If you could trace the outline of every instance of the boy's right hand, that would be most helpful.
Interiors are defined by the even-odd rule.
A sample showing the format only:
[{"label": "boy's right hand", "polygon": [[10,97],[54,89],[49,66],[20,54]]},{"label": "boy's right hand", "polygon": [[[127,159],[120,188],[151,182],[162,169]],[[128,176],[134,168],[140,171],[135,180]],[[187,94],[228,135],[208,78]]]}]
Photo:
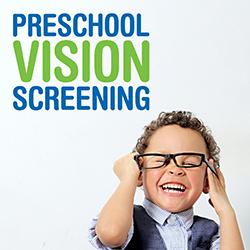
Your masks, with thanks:
[{"label": "boy's right hand", "polygon": [[115,173],[120,180],[121,181],[128,180],[135,181],[135,182],[137,186],[141,186],[142,184],[142,182],[141,173],[135,160],[134,159],[134,155],[136,155],[136,153],[130,153],[128,154],[123,156],[115,161],[113,169]]}]

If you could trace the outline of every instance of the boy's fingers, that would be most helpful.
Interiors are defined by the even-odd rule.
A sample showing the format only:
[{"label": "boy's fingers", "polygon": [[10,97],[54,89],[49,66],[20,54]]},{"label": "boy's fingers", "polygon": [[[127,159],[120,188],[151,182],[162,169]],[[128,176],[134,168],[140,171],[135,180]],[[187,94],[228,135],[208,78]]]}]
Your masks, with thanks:
[{"label": "boy's fingers", "polygon": [[225,188],[225,180],[223,175],[220,169],[220,168],[215,169],[217,170],[217,173],[220,181],[223,187]]},{"label": "boy's fingers", "polygon": [[216,172],[221,183],[224,184],[224,178],[221,171],[220,172],[220,168],[216,167],[214,163],[214,160],[213,159],[209,159],[208,163],[209,163],[210,166],[214,166],[214,168]]},{"label": "boy's fingers", "polygon": [[209,189],[214,186],[214,183],[215,179],[214,181],[214,175],[209,167],[208,169],[207,167],[207,174],[209,186]]},{"label": "boy's fingers", "polygon": [[[225,189],[225,183],[223,175],[220,169],[218,168],[216,168],[216,172],[218,176],[218,179],[215,175],[211,170],[210,168],[207,168],[207,172],[209,184],[210,188],[212,188],[212,190],[219,190],[221,188]],[[211,162],[213,161],[209,161],[209,164],[213,163]]]},{"label": "boy's fingers", "polygon": [[215,167],[216,172],[218,176],[218,178],[223,187],[225,187],[225,180],[223,175],[220,169],[221,168]]},{"label": "boy's fingers", "polygon": [[214,160],[211,158],[208,160],[209,164],[213,165],[214,164]]},{"label": "boy's fingers", "polygon": [[[215,176],[211,169],[208,167],[207,168],[207,172],[208,176],[212,177],[211,178]],[[211,158],[208,162],[208,163],[210,166],[214,164],[214,162]]]},{"label": "boy's fingers", "polygon": [[211,170],[210,168],[207,168],[207,174],[209,183],[210,191],[218,191],[219,187],[222,186],[223,186],[223,185],[220,180]]},{"label": "boy's fingers", "polygon": [[[215,170],[216,174],[217,173],[214,161],[212,158],[208,160],[209,167],[210,165],[211,167],[212,168]],[[211,168],[210,170],[212,171]]]}]

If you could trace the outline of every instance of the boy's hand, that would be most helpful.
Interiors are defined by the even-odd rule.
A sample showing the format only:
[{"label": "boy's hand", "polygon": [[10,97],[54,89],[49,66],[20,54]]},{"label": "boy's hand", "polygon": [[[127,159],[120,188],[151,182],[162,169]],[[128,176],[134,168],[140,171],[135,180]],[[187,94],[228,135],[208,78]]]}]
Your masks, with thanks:
[{"label": "boy's hand", "polygon": [[115,173],[120,180],[120,181],[129,180],[133,180],[135,181],[137,186],[141,186],[142,185],[141,174],[137,164],[134,159],[134,155],[136,155],[136,153],[130,153],[124,156],[115,161],[113,169]]},{"label": "boy's hand", "polygon": [[[209,186],[209,193],[212,204],[215,210],[219,217],[220,221],[220,250],[235,249],[244,250],[244,245],[241,236],[240,231],[234,210],[231,205],[226,193],[225,188],[225,181],[222,173],[218,167],[216,170],[218,178],[212,172],[208,167],[207,171]],[[209,164],[214,164],[213,160],[209,160]]]},{"label": "boy's hand", "polygon": [[[225,189],[225,182],[224,177],[220,169],[216,167],[216,173],[217,171],[218,179],[212,172],[209,168],[207,168],[207,172],[209,187],[209,195],[213,206],[215,210],[219,217],[228,213],[233,211],[233,209],[227,196]],[[210,158],[209,163],[209,164],[213,165],[214,161]]]}]

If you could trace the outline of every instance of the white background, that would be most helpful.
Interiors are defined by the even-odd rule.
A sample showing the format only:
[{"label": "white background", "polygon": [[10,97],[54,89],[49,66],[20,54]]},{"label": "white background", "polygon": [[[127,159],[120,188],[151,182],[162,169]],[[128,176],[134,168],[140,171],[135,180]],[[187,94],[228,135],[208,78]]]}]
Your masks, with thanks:
[{"label": "white background", "polygon": [[[117,185],[118,181],[112,172],[112,165],[116,158],[132,150],[145,125],[158,115],[160,111],[191,110],[210,127],[222,150],[221,157],[221,167],[226,179],[228,194],[237,214],[246,249],[250,249],[250,237],[247,230],[250,221],[248,184],[250,175],[249,155],[250,127],[250,86],[250,4],[248,0],[230,1],[114,1],[28,1],[10,1],[1,4],[0,29],[0,56],[1,70],[0,93],[0,197],[0,250],[80,250],[92,249],[87,240],[87,229],[91,219],[100,209]],[[151,91],[151,111],[145,111],[28,111],[17,112],[12,106],[13,98],[12,91],[20,82],[12,45],[12,15],[19,12],[24,13],[92,13],[141,13],[143,17],[143,29],[150,32],[151,58],[151,77],[148,85]],[[218,220],[216,214],[207,202],[208,196],[202,196],[195,209],[198,214]],[[41,84],[40,62],[37,62],[33,84]],[[30,40],[24,34],[18,37],[28,47]],[[135,200],[139,202],[144,195],[139,189]],[[121,36],[114,41],[124,41]],[[138,79],[135,75],[133,79],[136,83]],[[123,83],[119,77],[117,84]],[[133,42],[138,39],[132,36]],[[93,77],[93,83],[97,83]]]}]

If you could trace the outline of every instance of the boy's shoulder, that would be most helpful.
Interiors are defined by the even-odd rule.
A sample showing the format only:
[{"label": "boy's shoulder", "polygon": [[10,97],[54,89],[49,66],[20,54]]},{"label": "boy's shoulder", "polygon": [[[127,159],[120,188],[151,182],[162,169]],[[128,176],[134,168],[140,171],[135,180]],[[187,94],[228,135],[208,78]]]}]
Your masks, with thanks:
[{"label": "boy's shoulder", "polygon": [[213,224],[218,225],[215,221],[206,217],[198,216],[199,215],[194,215],[193,221],[195,222],[193,223],[197,223],[201,224],[205,223],[204,224],[208,223],[212,223]]},{"label": "boy's shoulder", "polygon": [[192,232],[195,231],[203,232],[206,236],[209,231],[209,235],[212,231],[212,234],[217,234],[219,229],[219,227],[217,223],[213,220],[205,217],[197,216],[199,215],[194,215],[193,222],[193,224],[191,228]]}]

